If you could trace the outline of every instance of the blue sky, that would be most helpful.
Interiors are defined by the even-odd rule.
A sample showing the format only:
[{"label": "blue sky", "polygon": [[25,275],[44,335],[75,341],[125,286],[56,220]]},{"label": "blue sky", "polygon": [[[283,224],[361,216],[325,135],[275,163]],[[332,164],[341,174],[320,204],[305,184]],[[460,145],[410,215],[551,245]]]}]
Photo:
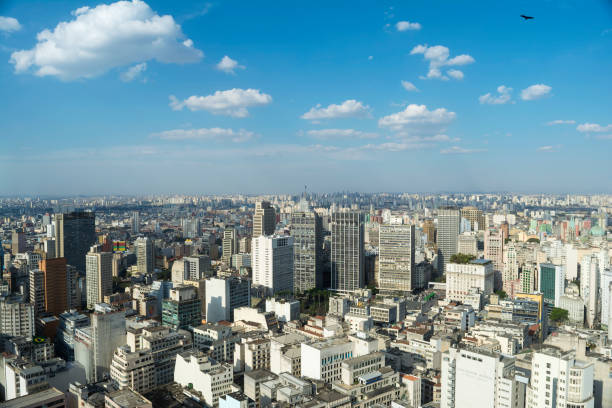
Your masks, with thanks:
[{"label": "blue sky", "polygon": [[[7,194],[188,193],[298,193],[306,183],[312,191],[433,191],[610,192],[612,137],[612,3],[608,1],[451,1],[255,2],[239,1],[197,2],[135,1],[131,2],[29,1],[0,1],[0,172],[0,192]],[[536,16],[532,21],[522,21],[520,13]]]}]

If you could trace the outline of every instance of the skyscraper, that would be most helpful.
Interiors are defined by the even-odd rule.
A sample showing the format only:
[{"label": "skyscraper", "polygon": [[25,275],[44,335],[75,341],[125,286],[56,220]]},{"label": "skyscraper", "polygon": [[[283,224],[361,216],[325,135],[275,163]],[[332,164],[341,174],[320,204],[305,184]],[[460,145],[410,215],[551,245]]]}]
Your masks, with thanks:
[{"label": "skyscraper", "polygon": [[140,221],[139,212],[137,211],[133,211],[135,212],[132,212],[131,224],[131,228],[132,234],[139,234],[140,232]]},{"label": "skyscraper", "polygon": [[[502,273],[504,269],[504,256],[503,252],[504,244],[503,234],[501,229],[487,229],[485,233],[484,248],[484,258],[492,261],[495,275],[495,287],[497,289],[502,287]],[[507,282],[503,283],[507,285]]]},{"label": "skyscraper", "polygon": [[234,310],[239,307],[251,305],[251,297],[250,293],[251,285],[251,280],[231,276],[226,278],[214,277],[206,280],[206,321],[210,324],[223,320],[232,322],[234,318]]},{"label": "skyscraper", "polygon": [[379,231],[379,279],[378,281],[380,289],[403,291],[411,291],[412,287],[411,276],[414,270],[415,256],[415,229],[414,225],[381,225]]},{"label": "skyscraper", "polygon": [[433,221],[434,220],[428,219],[423,222],[423,234],[427,236],[426,241],[429,244],[434,244],[436,239],[435,234],[435,225]]},{"label": "skyscraper", "polygon": [[331,289],[341,291],[353,291],[363,287],[365,282],[364,263],[364,222],[362,212],[336,212],[332,213],[330,225],[331,233]]},{"label": "skyscraper", "polygon": [[253,239],[252,244],[252,260],[253,284],[265,287],[270,295],[280,291],[292,291],[294,286],[293,265],[293,237],[289,236],[266,236],[262,235]]},{"label": "skyscraper", "polygon": [[12,231],[11,238],[11,251],[14,256],[18,253],[22,253],[26,251],[26,246],[25,233],[23,229],[16,229]]},{"label": "skyscraper", "polygon": [[226,265],[230,265],[232,255],[237,253],[238,242],[237,237],[236,230],[232,226],[225,228],[224,232],[222,244],[223,253],[222,254],[222,260]]},{"label": "skyscraper", "polygon": [[43,276],[45,297],[45,311],[57,316],[62,313],[68,310],[67,279],[67,266],[65,258],[56,258],[52,259],[44,259],[40,261],[40,268],[43,272]]},{"label": "skyscraper", "polygon": [[445,271],[445,264],[450,261],[450,257],[458,252],[458,238],[460,230],[460,211],[453,207],[445,207],[438,210],[437,240],[438,250],[438,273],[442,275]]},{"label": "skyscraper", "polygon": [[193,281],[197,281],[204,278],[212,273],[211,266],[211,261],[209,256],[205,255],[196,255],[198,256],[185,257],[183,258],[184,268],[184,275],[185,279]]},{"label": "skyscraper", "polygon": [[135,241],[135,245],[137,260],[138,273],[143,274],[151,274],[154,270],[154,263],[155,261],[154,256],[154,251],[153,242],[150,238],[146,237],[140,237]]},{"label": "skyscraper", "polygon": [[112,294],[112,253],[108,252],[102,252],[100,244],[91,247],[90,251],[86,256],[86,279],[87,301],[87,308],[92,309],[96,303],[100,303],[104,301],[104,297]]},{"label": "skyscraper", "polygon": [[467,219],[470,223],[471,231],[481,231],[485,230],[486,226],[485,218],[482,211],[476,208],[477,207],[468,206],[461,209],[461,218]]},{"label": "skyscraper", "polygon": [[255,212],[253,218],[253,239],[261,235],[273,235],[276,225],[276,217],[275,210],[268,201],[262,201],[256,203]]},{"label": "skyscraper", "polygon": [[91,212],[77,211],[75,212],[55,215],[56,229],[56,233],[55,246],[56,244],[55,256],[61,258],[66,258],[67,264],[76,267],[80,273],[85,272],[85,257],[91,245],[95,243],[96,239],[95,232],[95,213]]},{"label": "skyscraper", "polygon": [[39,269],[34,269],[29,272],[29,302],[33,305],[34,315],[37,318],[41,316],[45,311],[45,302],[44,279],[44,273]]},{"label": "skyscraper", "polygon": [[294,240],[293,246],[294,250],[294,290],[297,292],[303,292],[323,285],[322,267],[322,248],[323,242],[321,217],[313,211],[301,211],[292,213],[291,222],[291,235]]},{"label": "skyscraper", "polygon": [[560,298],[564,294],[565,286],[565,279],[564,266],[556,265],[549,263],[542,263],[538,266],[540,267],[539,280],[539,291],[543,293],[544,297],[544,302],[550,306],[548,307],[558,307]]},{"label": "skyscraper", "polygon": [[109,373],[113,355],[116,348],[125,344],[126,340],[126,328],[125,311],[116,309],[104,303],[95,304],[94,312],[91,316],[92,349],[92,353],[93,378],[88,379],[96,382],[101,381],[104,376]]}]

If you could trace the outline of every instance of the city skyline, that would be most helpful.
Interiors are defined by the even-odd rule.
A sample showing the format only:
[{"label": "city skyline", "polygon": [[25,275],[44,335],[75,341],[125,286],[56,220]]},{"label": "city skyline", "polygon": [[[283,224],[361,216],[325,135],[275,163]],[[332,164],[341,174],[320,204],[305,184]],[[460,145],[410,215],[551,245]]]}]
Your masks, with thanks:
[{"label": "city skyline", "polygon": [[[612,170],[607,153],[612,145],[612,120],[609,109],[612,33],[612,8],[607,1],[521,2],[511,4],[419,2],[404,4],[359,2],[331,7],[321,2],[292,8],[278,2],[272,4],[136,1],[6,2],[0,8],[0,86],[8,97],[0,101],[0,132],[5,147],[0,154],[0,189],[5,195],[156,194],[298,193],[305,183],[311,191],[508,191],[556,193],[612,193],[607,177]],[[522,13],[536,17],[523,22]]]}]

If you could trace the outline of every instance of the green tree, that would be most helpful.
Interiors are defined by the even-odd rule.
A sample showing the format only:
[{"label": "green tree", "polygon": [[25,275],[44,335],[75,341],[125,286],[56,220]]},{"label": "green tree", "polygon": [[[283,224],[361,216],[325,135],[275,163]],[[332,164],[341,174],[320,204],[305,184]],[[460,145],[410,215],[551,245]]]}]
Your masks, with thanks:
[{"label": "green tree", "polygon": [[556,307],[551,310],[550,316],[550,320],[557,323],[561,323],[562,322],[568,320],[568,310],[567,310],[560,308],[556,308]]},{"label": "green tree", "polygon": [[456,253],[458,254],[453,254],[450,259],[450,263],[465,264],[466,264],[475,259],[476,259],[476,256],[470,254]]},{"label": "green tree", "polygon": [[496,289],[495,294],[499,296],[500,300],[503,299],[507,298],[507,293],[505,291],[501,290],[497,290]]}]

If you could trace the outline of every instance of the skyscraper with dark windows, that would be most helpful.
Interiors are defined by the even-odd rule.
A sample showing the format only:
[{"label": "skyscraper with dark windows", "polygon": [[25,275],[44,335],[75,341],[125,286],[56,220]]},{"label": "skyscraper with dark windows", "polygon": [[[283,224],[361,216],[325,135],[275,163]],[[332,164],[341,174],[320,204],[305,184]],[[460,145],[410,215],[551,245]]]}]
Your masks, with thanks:
[{"label": "skyscraper with dark windows", "polygon": [[57,214],[55,216],[56,223],[55,256],[59,258],[66,258],[67,265],[72,265],[81,273],[85,273],[85,256],[96,240],[95,231],[95,212],[76,211],[71,213]]},{"label": "skyscraper with dark windows", "polygon": [[276,225],[276,213],[274,207],[267,201],[256,202],[255,212],[253,218],[253,238],[263,235],[271,235],[274,233]]},{"label": "skyscraper with dark windows", "polygon": [[380,226],[379,233],[379,287],[382,289],[407,292],[412,290],[412,283],[411,278],[414,271],[415,257],[415,225],[393,225],[385,224]]},{"label": "skyscraper with dark windows", "polygon": [[336,212],[332,213],[330,226],[331,232],[331,289],[344,292],[353,291],[363,287],[365,283],[364,254],[364,218],[362,212],[352,211],[345,212]]},{"label": "skyscraper with dark windows", "polygon": [[451,256],[458,252],[458,239],[460,231],[460,212],[457,208],[451,207],[443,207],[438,210],[437,240],[438,250],[438,273],[443,274],[445,271],[445,266],[449,261]]},{"label": "skyscraper with dark windows", "polygon": [[322,267],[322,260],[323,256],[322,249],[323,242],[322,229],[322,221],[320,216],[313,211],[301,211],[292,213],[291,220],[291,235],[294,240],[294,251],[293,255],[294,275],[294,292],[303,292],[315,288],[321,288],[323,284]]}]

